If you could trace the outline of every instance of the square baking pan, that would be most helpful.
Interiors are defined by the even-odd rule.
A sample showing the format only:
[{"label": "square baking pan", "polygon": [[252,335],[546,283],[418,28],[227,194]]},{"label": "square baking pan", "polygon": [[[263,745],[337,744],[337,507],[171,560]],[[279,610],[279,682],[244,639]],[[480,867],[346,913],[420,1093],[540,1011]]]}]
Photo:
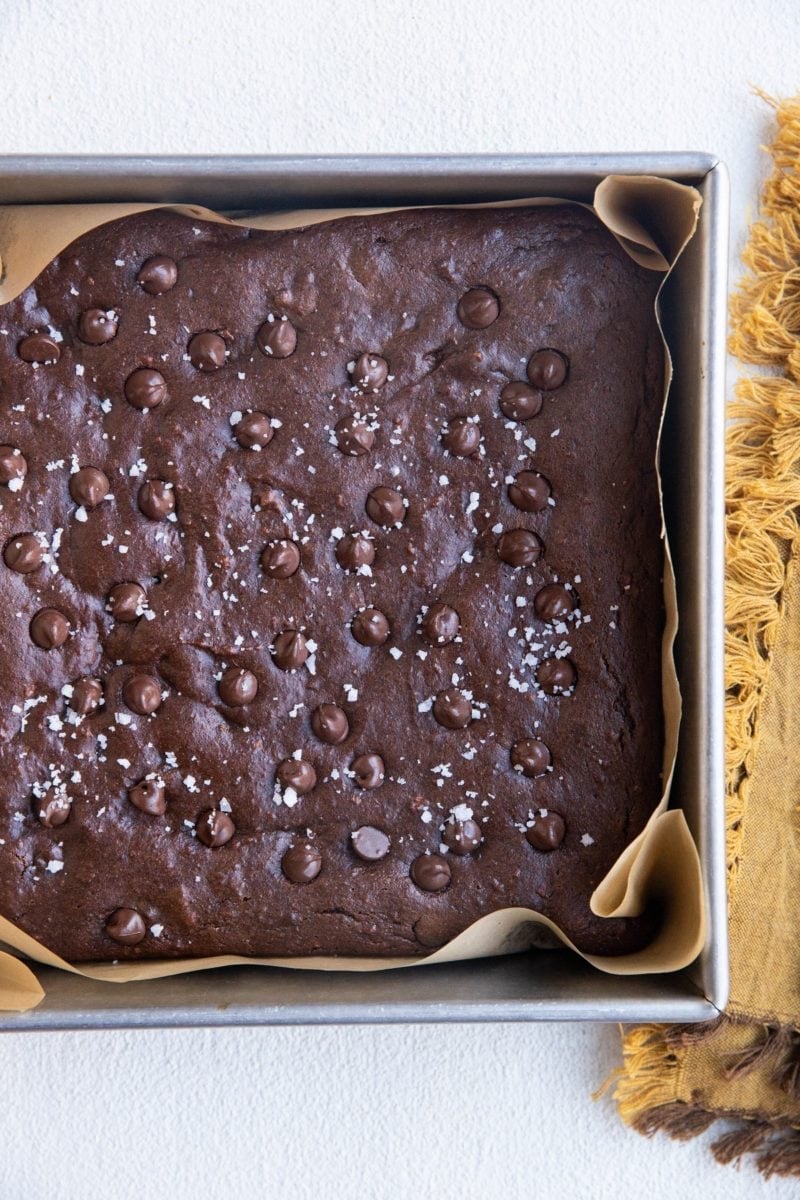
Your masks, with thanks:
[{"label": "square baking pan", "polygon": [[728,226],[728,186],[726,168],[711,154],[348,157],[0,157],[0,204],[133,201],[192,202],[229,212],[340,206],[366,207],[486,201],[549,195],[590,202],[596,184],[608,174],[653,174],[696,186],[704,197],[698,229],[663,292],[664,323],[675,369],[664,432],[662,466],[666,512],[676,570],[681,627],[675,652],[685,707],[671,804],[683,807],[700,850],[708,910],[708,942],[690,969],[669,975],[617,977],[600,974],[568,951],[535,951],[494,959],[373,974],[237,967],[117,987],[36,966],[47,997],[37,1009],[24,1014],[0,1013],[0,1030],[268,1024],[578,1020],[689,1022],[710,1019],[726,1002],[728,988],[723,733],[724,428]]}]

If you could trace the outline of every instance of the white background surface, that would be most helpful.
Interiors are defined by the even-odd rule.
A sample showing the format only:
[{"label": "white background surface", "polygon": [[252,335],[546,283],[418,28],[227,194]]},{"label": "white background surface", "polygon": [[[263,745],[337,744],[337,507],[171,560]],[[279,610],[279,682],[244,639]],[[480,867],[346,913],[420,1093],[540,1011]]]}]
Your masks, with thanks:
[{"label": "white background surface", "polygon": [[[733,181],[733,253],[739,250],[767,163],[758,146],[769,138],[769,111],[750,93],[750,84],[784,96],[800,88],[800,11],[795,0],[657,0],[531,2],[504,0],[246,2],[63,0],[47,3],[0,0],[0,152],[148,152],[710,150],[729,163]],[[0,1197],[4,1200],[278,1197],[361,1198],[623,1198],[797,1196],[798,1181],[765,1183],[752,1171],[716,1167],[700,1142],[646,1141],[622,1128],[609,1101],[592,1104],[587,1095],[616,1063],[618,1039],[612,1027],[562,1025],[6,1035],[0,1038]]]}]

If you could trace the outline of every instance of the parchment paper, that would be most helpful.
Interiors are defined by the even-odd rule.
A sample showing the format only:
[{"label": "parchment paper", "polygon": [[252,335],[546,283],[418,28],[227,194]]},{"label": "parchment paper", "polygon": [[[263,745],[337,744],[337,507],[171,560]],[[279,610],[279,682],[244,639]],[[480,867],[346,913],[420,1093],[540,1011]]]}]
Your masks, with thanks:
[{"label": "parchment paper", "polygon": [[[666,618],[662,650],[662,679],[664,718],[664,781],[662,799],[642,832],[624,851],[591,896],[590,907],[596,915],[609,918],[639,915],[648,904],[658,905],[662,916],[659,932],[646,948],[624,956],[581,955],[594,967],[611,974],[663,973],[684,968],[697,956],[705,940],[704,899],[699,857],[682,811],[666,810],[676,754],[681,712],[680,693],[672,655],[678,620],[674,576],[661,508],[665,550],[664,586]],[[69,964],[0,916],[0,940],[11,952],[0,951],[0,1010],[25,1011],[39,1004],[45,993],[32,970],[17,955],[83,976],[116,983],[155,978],[231,965],[259,965],[320,970],[377,971],[492,956],[526,949],[547,939],[581,953],[548,918],[528,908],[501,909],[480,919],[452,941],[424,958],[365,958],[341,957],[249,958],[238,956],[80,965]],[[295,228],[351,215],[392,211],[387,209],[327,210],[268,214],[235,221],[199,206],[137,204],[0,207],[0,305],[21,293],[62,249],[91,228],[124,216],[162,207],[199,219],[237,224],[263,229]],[[643,267],[668,274],[696,227],[701,198],[693,188],[656,177],[608,176],[597,188],[591,208],[632,258]],[[577,203],[547,197],[457,207],[500,207]],[[671,378],[669,350],[665,342],[666,372],[664,408]]]}]

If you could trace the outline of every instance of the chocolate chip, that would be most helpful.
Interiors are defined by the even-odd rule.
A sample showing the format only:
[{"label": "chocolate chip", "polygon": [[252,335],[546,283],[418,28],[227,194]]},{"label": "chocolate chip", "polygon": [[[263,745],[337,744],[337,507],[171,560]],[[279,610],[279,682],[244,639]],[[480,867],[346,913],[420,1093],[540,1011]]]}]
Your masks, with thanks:
[{"label": "chocolate chip", "polygon": [[450,643],[458,636],[460,629],[460,621],[458,613],[451,607],[445,603],[437,602],[429,607],[421,621],[421,631],[426,640],[433,645],[441,646]]},{"label": "chocolate chip", "polygon": [[450,420],[441,438],[443,444],[450,453],[457,457],[468,457],[477,451],[481,438],[480,427],[478,423],[463,416],[458,416]]},{"label": "chocolate chip", "polygon": [[296,543],[285,538],[268,543],[261,555],[261,565],[267,575],[272,578],[279,579],[285,579],[293,575],[298,569],[301,560],[300,551]]},{"label": "chocolate chip", "polygon": [[374,647],[382,645],[388,638],[390,631],[390,626],[387,618],[380,610],[370,607],[354,614],[351,623],[351,631],[354,638],[360,644],[367,647]]},{"label": "chocolate chip", "polygon": [[536,388],[547,391],[554,390],[563,385],[567,377],[568,371],[568,362],[565,356],[558,351],[551,349],[542,349],[532,355],[527,366],[527,374],[530,381]]},{"label": "chocolate chip", "polygon": [[137,276],[137,281],[146,293],[153,295],[161,295],[169,291],[175,286],[178,276],[178,270],[177,263],[170,257],[163,255],[156,255],[147,259],[141,267]]},{"label": "chocolate chip", "polygon": [[196,835],[202,843],[211,848],[218,848],[230,841],[235,832],[235,824],[228,813],[214,809],[209,809],[201,813],[197,819],[195,827]]},{"label": "chocolate chip", "polygon": [[351,833],[351,847],[356,856],[365,862],[372,863],[380,861],[388,855],[391,845],[390,840],[386,833],[381,830],[371,826],[362,826]]},{"label": "chocolate chip", "polygon": [[48,792],[41,798],[33,800],[33,813],[45,828],[56,828],[62,826],[68,819],[71,811],[72,801],[68,796]]},{"label": "chocolate chip", "polygon": [[457,315],[462,324],[471,329],[484,329],[491,325],[499,316],[500,308],[497,296],[488,288],[482,287],[468,290],[460,299],[457,306]]},{"label": "chocolate chip", "polygon": [[388,362],[378,354],[368,352],[360,354],[354,362],[348,366],[351,379],[354,385],[364,390],[375,391],[379,390],[388,379],[389,371]]},{"label": "chocolate chip", "polygon": [[105,922],[105,933],[117,943],[128,946],[134,946],[140,943],[146,935],[146,926],[143,917],[136,911],[130,908],[121,907],[114,911]]},{"label": "chocolate chip", "polygon": [[[24,479],[27,473],[27,461],[18,448],[3,443],[0,447],[0,485],[9,485],[15,481]],[[9,490],[18,490],[19,485],[17,485]]]},{"label": "chocolate chip", "polygon": [[77,713],[84,716],[96,710],[102,704],[104,693],[103,686],[100,680],[93,677],[85,676],[76,680],[72,687],[72,693],[68,699],[68,706]]},{"label": "chocolate chip", "polygon": [[534,601],[534,607],[537,617],[544,621],[553,622],[572,613],[576,606],[576,599],[574,593],[561,584],[555,583],[545,586],[537,592]]},{"label": "chocolate chip", "polygon": [[225,339],[217,333],[210,331],[202,331],[192,336],[188,344],[187,351],[192,365],[197,369],[204,372],[210,372],[218,370],[226,363],[227,345]]},{"label": "chocolate chip", "polygon": [[103,501],[110,491],[110,482],[106,474],[98,468],[86,465],[70,476],[69,483],[70,494],[75,503],[86,508],[94,508]]},{"label": "chocolate chip", "polygon": [[462,692],[452,687],[442,691],[436,696],[433,706],[433,713],[437,722],[444,727],[452,730],[465,728],[472,719],[472,704]]},{"label": "chocolate chip", "polygon": [[287,358],[294,353],[297,343],[297,333],[293,324],[285,316],[278,320],[269,320],[260,327],[256,335],[256,341],[259,348],[266,356],[281,359]]},{"label": "chocolate chip", "polygon": [[45,550],[33,533],[22,533],[13,536],[4,548],[3,556],[6,566],[17,573],[26,574],[33,572],[43,563]]},{"label": "chocolate chip", "polygon": [[147,411],[160,405],[167,398],[167,387],[165,379],[160,372],[150,368],[142,367],[136,369],[127,377],[124,387],[125,397],[132,406],[143,411]]},{"label": "chocolate chip", "polygon": [[534,565],[541,556],[543,549],[541,541],[535,533],[522,529],[515,529],[503,533],[499,539],[496,547],[498,556],[502,561],[515,568],[528,567]]},{"label": "chocolate chip", "polygon": [[366,534],[359,532],[346,534],[336,542],[335,555],[337,562],[342,569],[348,571],[353,570],[358,571],[359,567],[371,566],[375,560],[376,553],[373,541]]},{"label": "chocolate chip", "polygon": [[542,691],[550,695],[561,695],[570,691],[576,683],[577,675],[575,668],[570,659],[552,657],[543,661],[539,666],[536,672],[536,679]]},{"label": "chocolate chip", "polygon": [[129,677],[123,687],[123,697],[126,704],[130,709],[140,715],[148,715],[156,711],[161,706],[161,687],[157,679],[150,675],[141,673]]},{"label": "chocolate chip", "polygon": [[175,497],[175,491],[173,485],[163,480],[156,479],[146,481],[140,488],[138,494],[138,505],[141,512],[152,521],[164,520],[175,511],[176,504]]},{"label": "chocolate chip", "polygon": [[514,381],[505,385],[500,395],[500,409],[507,418],[516,421],[526,421],[537,415],[541,410],[543,401],[540,393],[521,381]]},{"label": "chocolate chip", "polygon": [[422,854],[413,861],[410,871],[411,877],[416,886],[422,890],[432,892],[438,892],[447,888],[451,881],[451,868],[445,857],[435,854]]},{"label": "chocolate chip", "polygon": [[53,364],[59,361],[61,354],[59,343],[52,337],[42,333],[35,333],[22,339],[18,344],[17,350],[20,358],[29,363],[36,364]]},{"label": "chocolate chip", "polygon": [[62,612],[54,608],[43,608],[35,614],[30,623],[30,638],[40,649],[49,650],[59,648],[67,641],[70,629],[68,621]]},{"label": "chocolate chip", "polygon": [[282,872],[288,880],[296,884],[306,884],[311,882],[319,875],[322,865],[322,857],[318,850],[309,843],[305,842],[293,844],[284,854],[281,863]]},{"label": "chocolate chip", "polygon": [[548,852],[558,848],[565,836],[565,823],[562,817],[554,812],[547,812],[546,816],[539,814],[535,817],[534,822],[526,831],[526,838],[530,845],[539,851]]},{"label": "chocolate chip", "polygon": [[471,854],[482,844],[483,838],[481,827],[472,818],[449,820],[445,825],[442,835],[442,840],[451,852],[459,856],[463,856]]},{"label": "chocolate chip", "polygon": [[537,739],[519,739],[511,746],[510,759],[513,769],[527,777],[533,778],[545,775],[552,762],[551,754],[547,746],[541,741]]},{"label": "chocolate chip", "polygon": [[551,488],[548,480],[537,472],[529,471],[520,471],[508,488],[508,495],[511,502],[516,508],[526,512],[539,512],[546,508],[551,494]]},{"label": "chocolate chip", "polygon": [[115,310],[105,310],[98,308],[90,308],[81,313],[78,322],[78,335],[83,342],[92,345],[101,345],[109,342],[114,339],[118,330],[119,318]]},{"label": "chocolate chip", "polygon": [[296,670],[306,662],[309,656],[308,642],[303,634],[294,630],[285,630],[276,637],[272,649],[275,665],[282,670]]},{"label": "chocolate chip", "polygon": [[407,509],[407,504],[402,494],[397,490],[384,486],[379,486],[369,493],[365,506],[367,514],[373,522],[385,528],[397,527],[404,521]]},{"label": "chocolate chip", "polygon": [[147,595],[144,589],[137,582],[123,582],[114,586],[110,591],[106,607],[116,621],[126,623],[135,621],[142,615],[147,605]]},{"label": "chocolate chip", "polygon": [[289,758],[283,760],[278,766],[276,774],[277,780],[282,788],[291,788],[299,795],[305,795],[315,787],[317,779],[316,771],[311,763],[303,759]]},{"label": "chocolate chip", "polygon": [[221,702],[232,707],[240,707],[250,704],[255,698],[258,692],[258,682],[256,677],[251,671],[237,667],[229,667],[223,674],[218,684],[218,690]]},{"label": "chocolate chip", "polygon": [[155,777],[147,777],[128,790],[128,797],[131,803],[142,812],[152,816],[160,816],[165,814],[167,806],[165,785],[162,779]]},{"label": "chocolate chip", "polygon": [[319,740],[329,744],[340,744],[346,740],[350,732],[349,720],[345,712],[337,705],[330,703],[323,703],[313,710],[311,721],[313,731]]},{"label": "chocolate chip", "polygon": [[261,411],[248,410],[241,418],[234,427],[234,436],[241,447],[258,451],[268,445],[275,433],[269,416]]},{"label": "chocolate chip", "polygon": [[351,456],[361,456],[368,453],[374,444],[374,432],[365,422],[354,414],[349,414],[338,421],[335,426],[334,431],[335,442],[337,447],[343,454]]},{"label": "chocolate chip", "polygon": [[372,790],[377,788],[384,782],[385,774],[385,765],[381,756],[375,753],[368,753],[357,756],[350,764],[350,769],[353,773],[355,786],[365,790]]}]

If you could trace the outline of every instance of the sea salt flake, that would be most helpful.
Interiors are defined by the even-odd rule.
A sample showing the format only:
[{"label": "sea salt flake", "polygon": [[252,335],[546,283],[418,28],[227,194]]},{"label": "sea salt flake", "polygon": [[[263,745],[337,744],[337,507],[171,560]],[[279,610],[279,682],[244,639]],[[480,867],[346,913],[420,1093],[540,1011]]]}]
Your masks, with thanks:
[{"label": "sea salt flake", "polygon": [[63,861],[54,859],[47,862],[45,870],[51,874],[56,874],[64,869],[64,865]]}]

